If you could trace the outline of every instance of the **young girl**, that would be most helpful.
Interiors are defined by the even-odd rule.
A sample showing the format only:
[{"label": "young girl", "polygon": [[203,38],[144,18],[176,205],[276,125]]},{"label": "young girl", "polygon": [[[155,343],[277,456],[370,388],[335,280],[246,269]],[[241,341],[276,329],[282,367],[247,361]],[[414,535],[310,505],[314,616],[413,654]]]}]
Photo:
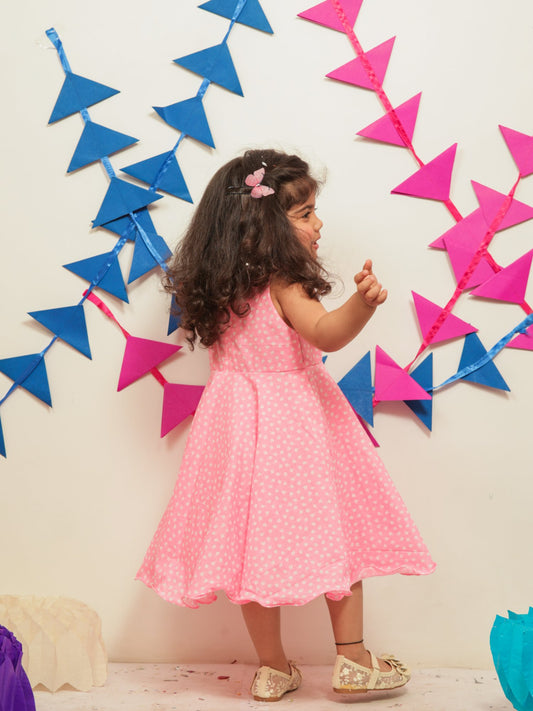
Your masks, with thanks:
[{"label": "young girl", "polygon": [[221,589],[240,609],[261,663],[251,687],[256,700],[275,701],[300,685],[301,673],[285,656],[280,637],[280,605],[302,605],[325,593],[338,653],[332,681],[335,692],[352,693],[403,686],[409,679],[407,668],[392,656],[377,660],[363,645],[362,578],[381,574],[429,574],[435,567],[403,503],[348,402],[323,367],[321,353],[341,349],[357,335],[388,295],[373,273],[370,259],[354,278],[356,290],[342,306],[328,313],[319,301],[332,288],[317,257],[322,224],[315,210],[316,183],[302,159],[271,150],[251,150],[220,168],[209,183],[171,265],[165,286],[175,295],[191,346],[198,340],[209,349],[211,375],[193,421],[175,490],[137,576],[166,600],[190,607],[213,602]]}]

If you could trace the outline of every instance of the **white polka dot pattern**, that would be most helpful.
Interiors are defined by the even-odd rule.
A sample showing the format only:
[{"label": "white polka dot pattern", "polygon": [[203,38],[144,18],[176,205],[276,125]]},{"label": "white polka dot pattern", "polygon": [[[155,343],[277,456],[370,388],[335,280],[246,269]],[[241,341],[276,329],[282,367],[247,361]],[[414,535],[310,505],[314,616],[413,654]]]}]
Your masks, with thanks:
[{"label": "white polka dot pattern", "polygon": [[210,350],[211,374],[192,425],[175,489],[137,576],[166,600],[190,607],[212,602],[220,589],[236,604],[256,601],[265,606],[304,604],[324,592],[334,600],[350,593],[351,584],[365,577],[395,573],[427,574],[435,567],[423,542],[386,470],[340,389],[324,369],[319,352],[285,324],[276,311],[268,289],[250,301],[251,311],[243,320],[233,316],[227,331]]}]

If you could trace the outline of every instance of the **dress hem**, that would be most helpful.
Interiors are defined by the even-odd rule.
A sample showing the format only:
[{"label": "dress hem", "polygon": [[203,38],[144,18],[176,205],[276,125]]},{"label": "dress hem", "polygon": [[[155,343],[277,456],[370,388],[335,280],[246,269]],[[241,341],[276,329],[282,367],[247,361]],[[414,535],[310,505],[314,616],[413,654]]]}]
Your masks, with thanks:
[{"label": "dress hem", "polygon": [[369,577],[378,577],[395,574],[408,575],[429,575],[435,570],[436,564],[417,569],[409,566],[401,566],[391,569],[381,569],[373,567],[365,568],[352,578],[348,585],[343,584],[318,590],[307,595],[296,598],[289,593],[284,595],[274,594],[267,601],[264,596],[255,594],[251,591],[237,593],[231,593],[223,587],[214,587],[195,594],[177,597],[168,593],[156,584],[152,584],[141,576],[136,576],[134,580],[139,580],[157,593],[163,600],[182,607],[196,609],[203,605],[211,604],[217,600],[219,593],[224,593],[231,603],[239,605],[255,602],[264,607],[293,606],[302,606],[323,595],[332,600],[337,601],[352,594],[351,587],[358,582]]}]

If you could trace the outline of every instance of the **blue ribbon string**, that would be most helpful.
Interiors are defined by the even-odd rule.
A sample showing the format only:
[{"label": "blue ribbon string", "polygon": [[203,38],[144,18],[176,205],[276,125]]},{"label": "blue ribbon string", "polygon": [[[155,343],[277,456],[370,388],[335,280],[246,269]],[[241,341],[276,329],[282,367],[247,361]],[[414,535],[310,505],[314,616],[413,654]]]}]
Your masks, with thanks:
[{"label": "blue ribbon string", "polygon": [[55,335],[45,348],[38,354],[35,357],[29,364],[25,371],[14,382],[2,399],[0,399],[0,407],[16,389],[23,384],[26,379],[30,376],[40,363],[49,349],[50,349],[59,336]]},{"label": "blue ribbon string", "polygon": [[113,263],[129,238],[125,235],[122,235],[113,248],[105,262],[92,280],[88,288],[77,305],[82,305],[89,295],[105,276]]},{"label": "blue ribbon string", "polygon": [[[82,305],[88,296],[104,277],[128,239],[136,228],[147,248],[160,267],[167,273],[168,267],[134,213],[129,213],[130,223],[122,233],[114,248],[110,253],[108,258],[91,282],[88,288],[77,305]],[[45,355],[59,337],[55,334],[49,343],[32,361],[25,371],[12,385],[0,401],[0,407],[7,399],[31,374],[39,364]],[[46,29],[46,35],[56,49],[61,65],[65,73],[73,73],[61,40],[54,27]],[[187,134],[181,132],[168,158],[163,163],[149,189],[153,191],[157,190],[163,176],[169,167],[172,155],[175,155],[180,144]],[[229,27],[222,41],[225,44],[233,27],[246,4],[247,0],[238,0]],[[100,160],[109,178],[117,177],[108,156],[104,156]],[[204,78],[196,95],[202,99],[211,83],[210,79]],[[91,120],[87,108],[82,108],[79,112],[85,124]]]},{"label": "blue ribbon string", "polygon": [[49,29],[45,31],[47,36],[55,47],[58,53],[61,64],[65,72],[72,73],[72,71],[64,50],[62,43],[54,27]]},{"label": "blue ribbon string", "polygon": [[[172,155],[175,155],[181,142],[188,135],[182,132],[179,137],[175,145],[171,151],[168,157],[161,166],[150,188],[150,190],[156,191],[157,190],[162,178],[169,167]],[[246,4],[247,0],[239,0],[236,5],[234,12],[231,19],[229,27],[222,41],[222,44],[226,43],[234,25]],[[204,96],[211,82],[208,78],[204,78],[196,94],[196,97],[203,99]]]},{"label": "blue ribbon string", "polygon": [[230,22],[230,25],[226,34],[223,39],[222,43],[227,43],[227,40],[232,29],[243,9],[246,4],[247,0],[239,0],[236,6]]},{"label": "blue ribbon string", "polygon": [[168,267],[166,263],[161,256],[140,223],[134,213],[130,213],[129,216],[133,222],[141,237],[144,243],[150,252],[153,257],[164,271],[168,271]]},{"label": "blue ribbon string", "polygon": [[[72,73],[71,67],[63,47],[62,42],[54,28],[46,29],[46,34],[56,49],[63,69],[65,73]],[[116,176],[115,172],[107,156],[100,159],[110,179],[111,178]],[[79,112],[85,124],[91,121],[87,108],[82,108]]]},{"label": "blue ribbon string", "polygon": [[521,322],[501,339],[488,351],[479,359],[473,363],[465,367],[439,385],[429,389],[435,391],[465,377],[466,376],[482,367],[495,358],[495,357],[510,341],[517,333],[525,333],[527,329],[533,322],[533,313],[531,313]]}]

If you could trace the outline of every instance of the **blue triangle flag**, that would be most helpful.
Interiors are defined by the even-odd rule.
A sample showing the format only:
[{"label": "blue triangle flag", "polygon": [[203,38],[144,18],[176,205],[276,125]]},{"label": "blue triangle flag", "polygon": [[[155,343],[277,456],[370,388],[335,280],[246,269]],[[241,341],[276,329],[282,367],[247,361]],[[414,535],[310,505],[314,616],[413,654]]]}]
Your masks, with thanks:
[{"label": "blue triangle flag", "polygon": [[134,185],[118,178],[112,177],[107,191],[97,216],[93,222],[94,227],[99,226],[147,206],[149,204],[164,197],[154,192]]},{"label": "blue triangle flag", "polygon": [[358,414],[371,425],[373,425],[373,391],[371,377],[371,373],[370,350],[337,384],[347,399],[354,410]]},{"label": "blue triangle flag", "polygon": [[153,269],[159,266],[161,261],[165,262],[173,254],[164,240],[164,239],[155,233],[147,233],[148,238],[159,255],[160,261],[159,261],[155,258],[145,243],[144,239],[140,236],[136,239],[133,257],[128,280],[128,285],[134,281]]},{"label": "blue triangle flag", "polygon": [[71,72],[66,72],[66,76],[59,95],[49,120],[50,124],[119,93],[118,91],[102,84],[75,74]]},{"label": "blue triangle flag", "polygon": [[67,171],[69,173],[112,154],[129,146],[137,142],[138,139],[110,129],[91,121],[87,121],[74,153]]},{"label": "blue triangle flag", "polygon": [[29,315],[40,323],[64,341],[90,359],[91,359],[91,354],[83,305],[79,304],[74,306],[45,310],[41,311],[29,312]]},{"label": "blue triangle flag", "polygon": [[9,358],[0,360],[0,371],[6,375],[14,381],[24,378],[18,385],[23,388],[50,406],[52,405],[45,363],[43,353]]},{"label": "blue triangle flag", "polygon": [[227,43],[223,42],[222,43],[182,57],[174,60],[175,63],[233,92],[242,96],[243,94],[241,87]]},{"label": "blue triangle flag", "polygon": [[187,135],[211,147],[215,147],[203,105],[201,96],[194,97],[165,107],[153,107],[156,112],[161,116],[166,123]]},{"label": "blue triangle flag", "polygon": [[[409,375],[423,388],[429,392],[433,387],[433,354],[431,353]],[[404,401],[430,431],[432,430],[432,407],[433,399],[427,400],[406,400]]]},{"label": "blue triangle flag", "polygon": [[0,421],[0,454],[1,456],[6,457],[6,453],[5,444],[3,433],[1,419]]},{"label": "blue triangle flag", "polygon": [[171,298],[170,314],[167,335],[171,335],[175,331],[177,330],[181,323],[181,311],[177,303],[174,293]]},{"label": "blue triangle flag", "polygon": [[[462,379],[497,389],[511,391],[493,362],[490,359],[487,363],[467,374],[461,377]],[[472,333],[465,336],[464,344],[459,366],[458,372],[474,364],[480,359],[487,354],[487,352],[476,333]]]},{"label": "blue triangle flag", "polygon": [[[136,224],[129,215],[102,224],[103,228],[121,236],[126,236],[129,240],[134,241],[137,237],[139,233]],[[149,213],[146,207],[135,212],[135,219],[147,233],[155,232],[155,227]]]},{"label": "blue triangle flag", "polygon": [[72,263],[63,265],[67,269],[91,283],[95,283],[100,288],[126,302],[129,303],[125,286],[117,255],[112,252],[109,252]]},{"label": "blue triangle flag", "polygon": [[[273,34],[273,31],[266,17],[258,0],[247,0],[247,1],[237,19],[236,22],[268,33]],[[199,6],[200,8],[231,20],[239,0],[209,0]]]},{"label": "blue triangle flag", "polygon": [[173,151],[169,151],[121,169],[123,172],[151,185],[154,189],[164,191],[189,202],[193,202],[177,160]]}]

